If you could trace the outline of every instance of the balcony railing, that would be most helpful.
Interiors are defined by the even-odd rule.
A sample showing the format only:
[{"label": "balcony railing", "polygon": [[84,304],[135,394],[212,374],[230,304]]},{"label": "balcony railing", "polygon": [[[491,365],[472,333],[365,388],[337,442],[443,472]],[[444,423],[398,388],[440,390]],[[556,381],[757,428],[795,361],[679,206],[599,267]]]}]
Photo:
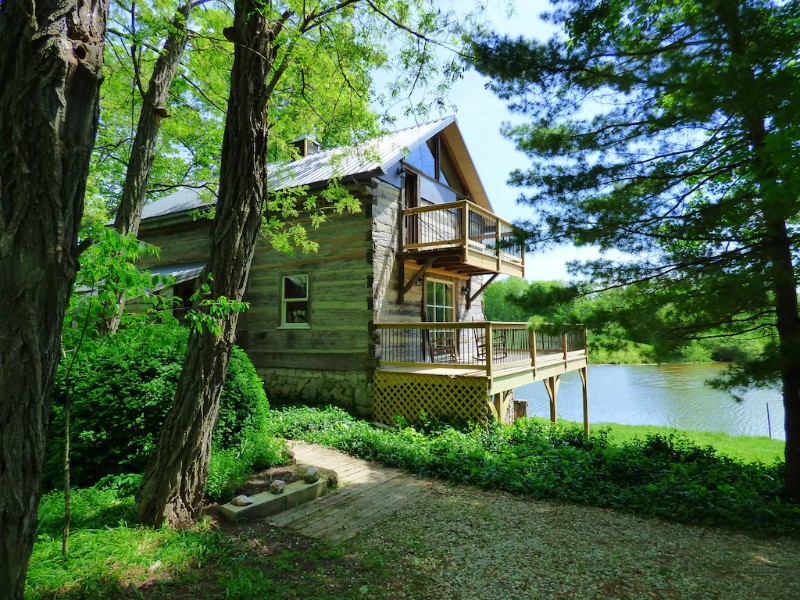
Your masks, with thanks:
[{"label": "balcony railing", "polygon": [[455,323],[376,323],[379,336],[379,366],[427,368],[442,367],[485,371],[489,376],[498,370],[514,368],[534,368],[562,363],[566,366],[573,361],[583,361],[587,358],[586,339],[586,329],[582,327],[573,327],[562,333],[554,333],[530,330],[525,323],[477,322],[459,322]]},{"label": "balcony railing", "polygon": [[[480,257],[489,258],[497,262],[496,272],[504,272],[503,266],[509,266],[516,270],[524,268],[524,254],[522,246],[513,239],[513,225],[468,200],[459,201],[443,204],[435,204],[404,209],[404,251],[409,252],[421,252],[446,249],[461,248]],[[464,259],[469,263],[469,255]]]}]

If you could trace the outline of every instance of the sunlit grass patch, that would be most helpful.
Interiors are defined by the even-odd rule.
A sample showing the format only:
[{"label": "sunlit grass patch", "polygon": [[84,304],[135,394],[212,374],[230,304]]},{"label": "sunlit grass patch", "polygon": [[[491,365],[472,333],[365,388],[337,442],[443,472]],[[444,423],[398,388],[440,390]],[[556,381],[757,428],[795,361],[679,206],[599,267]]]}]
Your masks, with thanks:
[{"label": "sunlit grass patch", "polygon": [[120,524],[115,527],[75,530],[70,537],[70,551],[66,558],[61,556],[61,537],[46,537],[35,544],[28,574],[27,598],[45,598],[77,592],[76,596],[91,597],[95,593],[99,598],[132,582],[166,575],[173,576],[202,563],[205,558],[219,548],[221,542],[219,533],[203,525],[192,531],[177,531],[164,528],[156,530],[143,527]]},{"label": "sunlit grass patch", "polygon": [[637,438],[644,439],[653,435],[660,435],[664,436],[675,435],[686,438],[700,446],[712,446],[718,453],[749,462],[761,462],[765,464],[770,464],[777,460],[782,461],[784,457],[785,441],[765,437],[733,436],[725,433],[683,430],[667,427],[625,425],[609,423],[592,424],[593,429],[608,429],[610,441],[619,444],[632,441]]}]

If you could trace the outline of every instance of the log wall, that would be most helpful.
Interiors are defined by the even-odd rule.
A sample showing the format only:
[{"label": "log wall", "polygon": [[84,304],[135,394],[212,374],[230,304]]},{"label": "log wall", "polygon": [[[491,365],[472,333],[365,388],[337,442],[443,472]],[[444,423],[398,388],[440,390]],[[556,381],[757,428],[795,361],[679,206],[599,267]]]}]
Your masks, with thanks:
[{"label": "log wall", "polygon": [[[372,383],[379,351],[373,323],[381,321],[417,322],[424,319],[423,295],[424,285],[412,286],[401,305],[398,300],[399,288],[412,278],[418,267],[412,263],[402,264],[398,259],[401,243],[399,189],[388,183],[373,179],[373,183],[350,190],[361,200],[362,212],[355,214],[335,215],[308,236],[319,244],[319,252],[291,256],[274,251],[266,240],[260,241],[253,260],[245,299],[252,307],[240,316],[236,342],[245,349],[262,377],[269,397],[275,400],[311,403],[333,403],[365,416],[371,413]],[[207,260],[210,220],[186,218],[143,222],[140,238],[161,248],[160,259],[146,257],[141,266],[147,266]],[[281,284],[283,275],[309,275],[310,305],[310,328],[281,328]],[[431,268],[428,276],[454,283],[458,320],[483,320],[482,299],[478,298],[469,311],[460,290],[469,280]],[[481,286],[480,278],[473,278],[472,290]]]}]

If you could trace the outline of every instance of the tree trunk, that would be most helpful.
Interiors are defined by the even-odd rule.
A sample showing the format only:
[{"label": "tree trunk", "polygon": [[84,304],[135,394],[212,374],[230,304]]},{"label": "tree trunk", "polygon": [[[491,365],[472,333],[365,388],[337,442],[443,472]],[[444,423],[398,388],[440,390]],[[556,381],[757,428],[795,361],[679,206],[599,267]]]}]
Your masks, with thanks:
[{"label": "tree trunk", "polygon": [[0,597],[22,599],[26,571],[36,532],[39,486],[53,377],[60,355],[60,340],[64,313],[77,269],[77,234],[82,212],[88,167],[97,125],[104,38],[108,0],[42,0],[36,3],[17,0],[3,0],[0,9],[0,211],[0,419]]},{"label": "tree trunk", "polygon": [[791,245],[785,221],[779,220],[768,224],[768,247],[771,251],[772,286],[775,296],[776,322],[780,351],[780,368],[785,416],[785,466],[784,481],[787,494],[796,501],[800,501],[800,318],[798,314],[797,283],[792,258]]},{"label": "tree trunk", "polygon": [[[243,297],[260,226],[266,193],[268,120],[266,81],[274,59],[270,24],[252,0],[236,1],[234,27],[226,32],[235,44],[230,93],[222,151],[219,197],[211,233],[210,259],[203,276],[212,274],[211,299],[223,296],[237,300]],[[235,314],[223,320],[219,335],[207,331],[191,333],[186,357],[174,404],[163,427],[157,448],[145,472],[138,498],[138,505],[143,521],[153,525],[186,526],[193,522],[200,510],[207,479],[212,432],[217,419],[220,396],[234,338],[237,319]]]},{"label": "tree trunk", "polygon": [[757,96],[746,91],[759,89],[754,69],[747,61],[747,44],[742,32],[736,3],[719,3],[717,13],[727,32],[727,43],[731,51],[744,66],[738,76],[743,82],[741,89],[745,91],[738,99],[746,135],[752,147],[752,166],[760,191],[761,209],[765,225],[764,254],[769,264],[769,283],[774,296],[780,360],[780,374],[782,386],[786,437],[784,483],[786,493],[795,501],[800,501],[800,316],[798,312],[797,281],[792,254],[792,242],[789,236],[786,223],[794,214],[795,198],[785,190],[780,171],[767,143],[767,116]]},{"label": "tree trunk", "polygon": [[[126,177],[115,219],[114,226],[121,235],[133,234],[137,235],[145,202],[149,179],[155,158],[157,141],[162,119],[168,115],[166,108],[168,92],[175,77],[188,40],[187,23],[192,6],[192,2],[186,2],[179,9],[170,26],[170,31],[155,65],[143,101],[136,132],[126,173]],[[117,332],[124,307],[125,295],[120,293],[117,298],[117,308],[113,316],[101,324],[101,329],[108,333]]]}]

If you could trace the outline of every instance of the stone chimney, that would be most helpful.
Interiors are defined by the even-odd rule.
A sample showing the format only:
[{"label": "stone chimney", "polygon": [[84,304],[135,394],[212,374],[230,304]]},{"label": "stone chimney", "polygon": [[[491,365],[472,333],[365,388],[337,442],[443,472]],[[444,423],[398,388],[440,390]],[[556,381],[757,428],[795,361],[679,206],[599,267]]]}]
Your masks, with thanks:
[{"label": "stone chimney", "polygon": [[321,151],[321,145],[308,135],[303,135],[291,141],[290,144],[292,146],[297,150],[299,158],[303,158],[317,153]]}]

